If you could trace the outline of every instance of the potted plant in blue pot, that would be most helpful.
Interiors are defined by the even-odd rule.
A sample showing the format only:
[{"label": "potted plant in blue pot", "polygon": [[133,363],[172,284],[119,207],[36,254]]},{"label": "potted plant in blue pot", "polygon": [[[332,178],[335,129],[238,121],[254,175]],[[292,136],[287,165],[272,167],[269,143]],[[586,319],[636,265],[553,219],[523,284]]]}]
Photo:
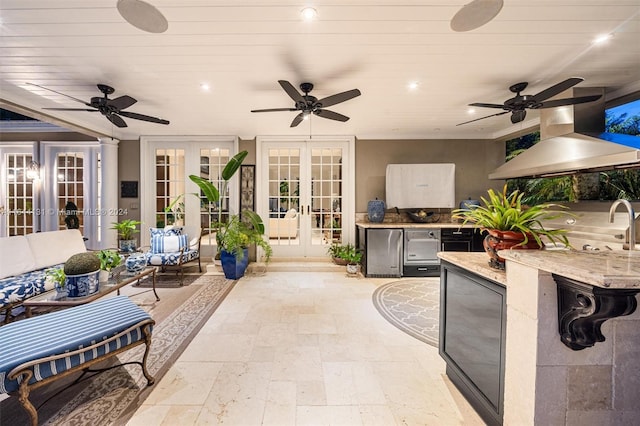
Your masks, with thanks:
[{"label": "potted plant in blue pot", "polygon": [[265,258],[267,263],[272,253],[272,250],[268,242],[263,238],[264,234],[264,226],[260,217],[255,213],[251,211],[244,212],[250,219],[251,224],[240,221],[239,215],[232,215],[227,222],[217,224],[218,233],[217,238],[219,246],[221,263],[226,278],[231,279],[237,279],[243,276],[248,264],[248,248],[251,244],[255,244],[263,249],[265,254]]},{"label": "potted plant in blue pot", "polygon": [[[248,262],[248,245],[255,244],[263,249],[265,253],[265,261],[269,261],[272,251],[270,245],[263,237],[265,229],[262,218],[256,213],[250,210],[243,211],[244,215],[249,219],[248,223],[241,221],[237,215],[230,215],[227,221],[222,221],[222,210],[217,207],[218,219],[213,225],[216,232],[216,239],[219,257],[226,277],[230,279],[236,279],[244,275]],[[230,159],[224,168],[221,174],[223,181],[220,191],[209,181],[199,176],[192,175],[188,176],[199,188],[210,204],[218,204],[221,196],[227,192],[229,182],[247,156],[248,151],[241,151]],[[241,273],[238,272],[237,266],[240,266]],[[240,261],[240,265],[235,264]],[[244,262],[244,268],[241,267]]]}]

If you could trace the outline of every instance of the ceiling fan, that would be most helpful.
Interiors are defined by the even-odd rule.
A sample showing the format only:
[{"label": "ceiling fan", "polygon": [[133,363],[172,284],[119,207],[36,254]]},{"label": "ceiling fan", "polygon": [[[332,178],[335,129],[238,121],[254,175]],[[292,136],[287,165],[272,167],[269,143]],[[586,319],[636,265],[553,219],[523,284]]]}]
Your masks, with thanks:
[{"label": "ceiling fan", "polygon": [[521,95],[521,92],[527,87],[528,83],[526,82],[517,83],[509,87],[510,91],[517,95],[512,98],[508,99],[502,104],[478,103],[472,103],[468,106],[502,109],[506,111],[457,124],[457,126],[496,116],[502,115],[511,112],[511,122],[515,124],[524,120],[526,116],[526,109],[536,109],[547,108],[591,102],[599,99],[602,95],[594,95],[577,97],[546,101],[548,99],[566,90],[583,81],[583,79],[574,77],[566,80],[550,87],[534,95]]},{"label": "ceiling fan", "polygon": [[350,118],[346,116],[323,108],[341,103],[361,95],[361,93],[358,89],[354,89],[319,99],[309,94],[314,86],[312,83],[305,82],[300,84],[300,88],[305,95],[301,94],[290,82],[284,80],[277,81],[284,90],[295,102],[294,108],[278,108],[251,110],[251,112],[299,111],[301,111],[292,121],[290,127],[294,127],[298,125],[312,113],[320,117],[333,120],[345,122]]},{"label": "ceiling fan", "polygon": [[92,97],[88,103],[84,101],[57,91],[32,83],[26,83],[75,100],[93,109],[83,108],[42,108],[49,110],[99,112],[115,125],[120,128],[128,127],[126,123],[120,116],[160,124],[168,125],[170,121],[154,117],[133,112],[121,111],[131,106],[137,102],[137,100],[127,95],[121,96],[114,99],[109,99],[108,95],[114,93],[115,89],[105,84],[97,84],[98,89],[103,93],[104,97]]}]

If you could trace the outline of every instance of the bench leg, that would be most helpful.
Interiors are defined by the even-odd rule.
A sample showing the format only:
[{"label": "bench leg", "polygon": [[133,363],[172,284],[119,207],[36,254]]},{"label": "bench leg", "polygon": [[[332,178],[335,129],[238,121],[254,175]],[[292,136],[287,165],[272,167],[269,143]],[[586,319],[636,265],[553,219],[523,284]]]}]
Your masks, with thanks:
[{"label": "bench leg", "polygon": [[151,325],[149,324],[143,327],[143,333],[145,337],[145,351],[143,356],[143,360],[141,365],[143,374],[147,380],[149,386],[153,385],[156,379],[148,372],[147,367],[147,359],[150,351],[151,339]]},{"label": "bench leg", "polygon": [[29,382],[31,379],[33,373],[30,371],[25,371],[21,373],[22,379],[18,391],[18,399],[31,418],[31,426],[37,426],[38,422],[38,415],[37,411],[30,401],[29,399],[30,389]]}]

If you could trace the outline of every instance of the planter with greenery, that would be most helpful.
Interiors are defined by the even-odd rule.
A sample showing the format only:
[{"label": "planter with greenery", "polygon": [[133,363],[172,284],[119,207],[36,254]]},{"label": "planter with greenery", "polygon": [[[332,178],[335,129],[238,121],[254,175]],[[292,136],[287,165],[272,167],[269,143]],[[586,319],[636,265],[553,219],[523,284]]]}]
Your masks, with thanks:
[{"label": "planter with greenery", "polygon": [[73,255],[64,263],[64,272],[66,276],[65,287],[69,297],[83,297],[97,292],[99,288],[99,273],[101,264],[100,260],[95,252],[86,252]]},{"label": "planter with greenery", "polygon": [[[222,208],[217,208],[218,220],[212,225],[216,231],[216,240],[219,255],[226,275],[228,270],[236,270],[235,264],[225,269],[225,264],[238,261],[242,263],[248,263],[248,246],[254,244],[264,250],[265,261],[268,262],[272,254],[272,250],[268,242],[264,237],[265,229],[263,220],[258,214],[250,210],[243,211],[243,215],[248,218],[248,222],[241,221],[238,215],[230,215],[226,221],[222,221]],[[241,151],[229,160],[221,174],[223,181],[220,191],[209,181],[199,176],[193,175],[188,176],[199,188],[210,204],[218,204],[221,197],[226,194],[228,186],[230,180],[237,171],[249,152]],[[227,278],[231,276],[238,278],[244,274],[245,264],[240,275],[238,273],[230,274]]]},{"label": "planter with greenery", "polygon": [[363,255],[361,251],[356,248],[353,244],[349,243],[345,245],[334,243],[329,247],[327,251],[331,255],[334,262],[339,265],[346,265],[348,274],[357,274],[359,270],[359,266]]},{"label": "planter with greenery", "polygon": [[99,251],[97,255],[100,261],[100,282],[104,282],[108,280],[110,273],[112,269],[118,266],[122,263],[122,257],[114,250],[105,250],[107,249]]},{"label": "planter with greenery", "polygon": [[111,229],[115,229],[117,231],[119,238],[119,245],[120,251],[125,252],[136,252],[137,241],[134,237],[134,234],[140,232],[137,228],[142,222],[136,220],[126,219],[119,222],[114,222]]},{"label": "planter with greenery", "polygon": [[571,213],[561,211],[566,206],[550,203],[544,203],[531,206],[526,206],[522,204],[523,193],[517,190],[507,195],[507,186],[505,185],[502,192],[497,192],[492,189],[488,189],[488,198],[481,197],[482,205],[467,209],[457,209],[452,211],[452,218],[463,219],[463,225],[470,223],[476,228],[487,230],[488,234],[485,238],[484,246],[491,259],[490,264],[493,268],[504,269],[504,259],[498,256],[497,251],[505,249],[539,249],[544,247],[543,237],[554,243],[570,247],[570,244],[566,236],[566,229],[545,229],[541,221],[554,219]]},{"label": "planter with greenery", "polygon": [[45,282],[53,284],[54,287],[58,293],[66,293],[66,287],[65,289],[66,279],[66,275],[63,268],[54,268],[49,270],[45,273],[46,277]]}]

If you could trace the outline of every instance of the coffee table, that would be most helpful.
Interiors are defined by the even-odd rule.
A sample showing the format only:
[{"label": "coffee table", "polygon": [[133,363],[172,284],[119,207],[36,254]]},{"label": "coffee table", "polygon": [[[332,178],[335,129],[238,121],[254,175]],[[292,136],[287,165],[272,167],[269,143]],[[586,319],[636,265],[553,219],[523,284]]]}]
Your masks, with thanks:
[{"label": "coffee table", "polygon": [[55,290],[51,290],[30,298],[23,302],[26,317],[31,317],[33,308],[39,308],[43,307],[54,308],[70,307],[89,303],[102,297],[109,293],[116,291],[120,295],[120,288],[135,282],[134,286],[138,285],[141,279],[151,276],[152,284],[152,288],[157,301],[161,300],[156,291],[156,267],[150,266],[139,272],[129,272],[125,270],[116,274],[107,281],[99,283],[99,289],[96,293],[83,297],[68,297],[60,293]]}]

